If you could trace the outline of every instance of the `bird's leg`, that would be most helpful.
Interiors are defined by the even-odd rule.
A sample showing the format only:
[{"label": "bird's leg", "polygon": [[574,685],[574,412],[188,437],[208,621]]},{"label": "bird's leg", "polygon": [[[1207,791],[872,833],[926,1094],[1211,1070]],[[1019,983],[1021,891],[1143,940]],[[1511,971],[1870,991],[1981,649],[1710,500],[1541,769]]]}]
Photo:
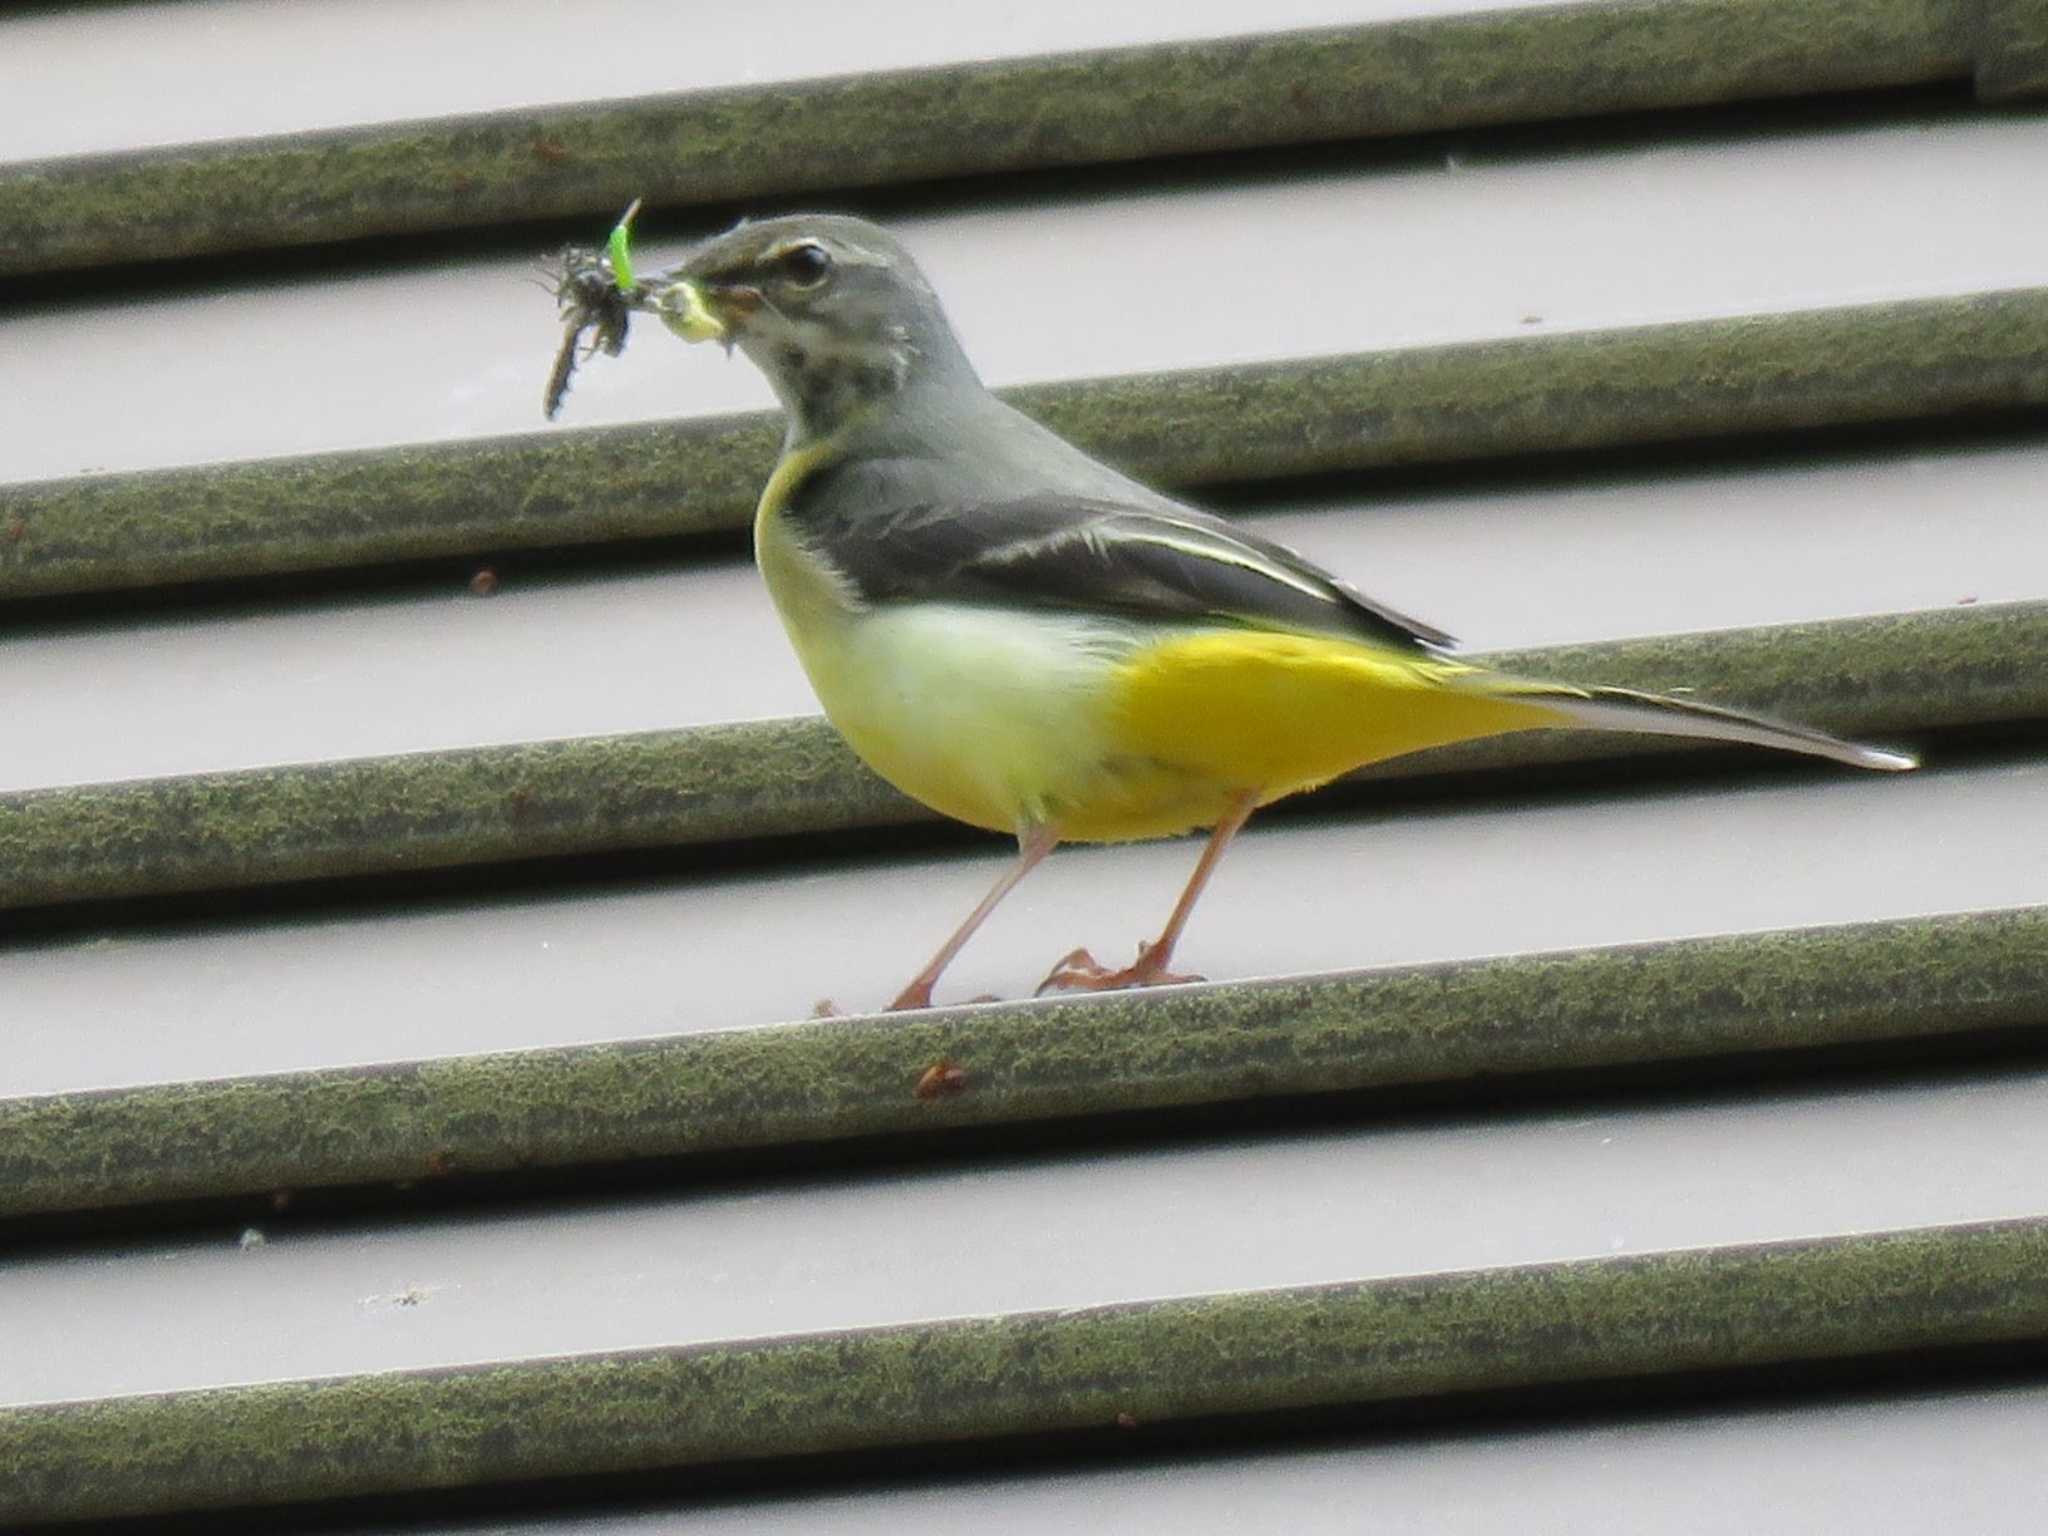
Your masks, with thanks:
[{"label": "bird's leg", "polygon": [[890,1005],[891,1012],[932,1006],[932,989],[948,964],[1006,895],[1057,846],[1058,832],[1050,827],[1032,824],[1019,833],[1019,857],[919,974]]},{"label": "bird's leg", "polygon": [[1157,940],[1140,943],[1135,963],[1121,970],[1111,970],[1098,963],[1086,948],[1078,948],[1062,958],[1037,989],[1038,996],[1050,990],[1103,990],[1198,981],[1200,976],[1174,973],[1167,969],[1174,948],[1194,906],[1231,841],[1246,822],[1259,801],[1257,791],[1247,791],[1233,797],[1226,813],[1216,824],[1198,862]]}]

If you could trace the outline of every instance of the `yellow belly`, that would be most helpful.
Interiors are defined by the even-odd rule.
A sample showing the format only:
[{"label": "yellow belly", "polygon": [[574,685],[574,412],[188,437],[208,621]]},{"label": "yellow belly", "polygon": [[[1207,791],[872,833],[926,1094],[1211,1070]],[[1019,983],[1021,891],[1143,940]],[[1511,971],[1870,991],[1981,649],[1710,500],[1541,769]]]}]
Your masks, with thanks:
[{"label": "yellow belly", "polygon": [[1358,766],[1446,742],[1562,723],[1548,708],[1449,686],[1456,677],[1484,678],[1470,669],[1329,640],[1248,631],[1197,631],[1142,645],[1113,623],[954,606],[918,605],[866,613],[830,634],[809,630],[796,646],[826,712],[864,761],[910,796],[955,819],[1005,832],[1044,822],[1072,841],[1120,841],[1172,835],[1216,822],[1237,794],[1255,789],[1264,803],[1313,786]]},{"label": "yellow belly", "polygon": [[1219,629],[1172,636],[1146,646],[1119,668],[1112,705],[1113,737],[1123,750],[1149,754],[1234,791],[1257,789],[1263,803],[1318,785],[1358,767],[1453,742],[1569,723],[1556,709],[1488,690],[1492,674],[1460,663],[1338,639],[1277,632]]},{"label": "yellow belly", "polygon": [[826,645],[798,643],[799,654],[829,717],[867,763],[898,788],[950,817],[1011,833],[1036,822],[1064,826],[1084,808],[1118,800],[1123,790],[1104,708],[1113,686],[1115,662],[1102,651],[1114,640],[1086,621],[939,605],[909,605],[864,614]]}]

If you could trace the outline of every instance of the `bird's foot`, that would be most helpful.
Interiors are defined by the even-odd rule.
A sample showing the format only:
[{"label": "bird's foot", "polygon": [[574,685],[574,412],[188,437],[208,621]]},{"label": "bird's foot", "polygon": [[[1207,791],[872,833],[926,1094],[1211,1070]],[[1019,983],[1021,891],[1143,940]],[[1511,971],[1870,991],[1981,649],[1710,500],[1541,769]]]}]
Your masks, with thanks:
[{"label": "bird's foot", "polygon": [[[904,989],[889,1006],[887,1011],[909,1011],[935,1007],[932,983],[921,978]],[[998,1002],[1003,999],[992,993],[983,993],[970,998],[968,1002],[974,1004]]]},{"label": "bird's foot", "polygon": [[1137,958],[1130,967],[1111,969],[1100,964],[1086,948],[1077,948],[1062,958],[1039,985],[1034,994],[1040,997],[1050,991],[1101,991],[1146,986],[1183,984],[1205,980],[1198,974],[1172,972],[1165,968],[1171,951],[1162,951],[1150,941],[1141,941]]},{"label": "bird's foot", "polygon": [[887,1011],[906,1011],[930,1008],[933,1004],[933,982],[921,976],[904,989],[889,1005]]}]

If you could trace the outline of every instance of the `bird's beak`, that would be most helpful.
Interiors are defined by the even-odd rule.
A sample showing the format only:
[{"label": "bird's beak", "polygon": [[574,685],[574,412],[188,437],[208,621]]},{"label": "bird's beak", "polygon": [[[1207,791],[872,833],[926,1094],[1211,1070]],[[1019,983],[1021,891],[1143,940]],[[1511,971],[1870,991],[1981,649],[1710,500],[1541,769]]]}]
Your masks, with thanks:
[{"label": "bird's beak", "polygon": [[653,285],[652,306],[670,330],[689,342],[712,341],[731,343],[734,322],[754,306],[738,302],[744,290],[714,288],[693,277],[681,276]]}]

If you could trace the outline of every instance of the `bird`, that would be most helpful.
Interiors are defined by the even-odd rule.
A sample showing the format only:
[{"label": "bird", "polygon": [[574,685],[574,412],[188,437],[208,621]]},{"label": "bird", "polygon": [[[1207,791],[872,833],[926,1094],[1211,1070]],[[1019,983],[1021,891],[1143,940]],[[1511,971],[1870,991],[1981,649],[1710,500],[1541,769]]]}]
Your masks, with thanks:
[{"label": "bird", "polygon": [[1372,763],[1451,743],[1528,730],[1627,731],[1775,748],[1878,771],[1914,768],[1913,756],[1689,699],[1503,674],[1457,657],[1449,633],[1376,600],[1292,549],[1125,476],[1000,399],[982,383],[925,274],[901,241],[874,222],[832,213],[751,220],[701,243],[671,270],[636,282],[632,301],[686,340],[735,347],[764,373],[786,413],[784,441],[753,518],[754,550],[768,593],[825,714],[868,767],[939,814],[1016,838],[1017,858],[890,1006],[928,1008],[943,972],[1001,900],[1061,843],[1115,843],[1208,830],[1207,842],[1162,927],[1127,966],[1104,965],[1083,947],[1063,955],[1037,991],[1097,990],[1198,980],[1170,969],[1188,917],[1233,839],[1257,809]]}]

